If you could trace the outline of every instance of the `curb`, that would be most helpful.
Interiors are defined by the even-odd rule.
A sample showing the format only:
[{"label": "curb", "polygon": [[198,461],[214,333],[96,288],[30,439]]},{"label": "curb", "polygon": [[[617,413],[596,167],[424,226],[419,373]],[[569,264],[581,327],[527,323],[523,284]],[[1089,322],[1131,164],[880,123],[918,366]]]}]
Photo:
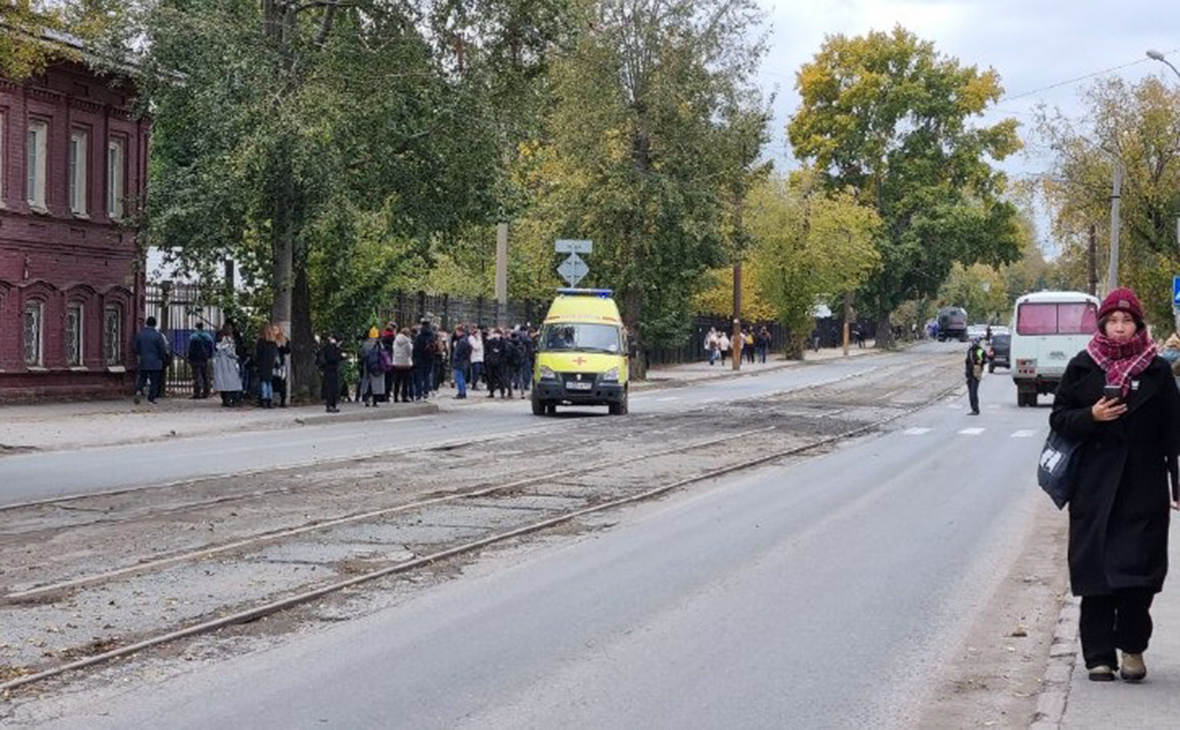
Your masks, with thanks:
[{"label": "curb", "polygon": [[1080,611],[1080,599],[1071,595],[1064,600],[1049,652],[1049,660],[1042,683],[1042,690],[1038,698],[1036,712],[1029,730],[1058,730],[1061,726],[1067,705],[1072,675],[1077,662],[1077,641]]},{"label": "curb", "polygon": [[318,425],[328,423],[339,423],[386,420],[435,414],[441,412],[437,403],[427,402],[401,404],[392,408],[370,408],[362,411],[346,413],[324,413],[315,415],[295,417],[292,422],[299,425]]}]

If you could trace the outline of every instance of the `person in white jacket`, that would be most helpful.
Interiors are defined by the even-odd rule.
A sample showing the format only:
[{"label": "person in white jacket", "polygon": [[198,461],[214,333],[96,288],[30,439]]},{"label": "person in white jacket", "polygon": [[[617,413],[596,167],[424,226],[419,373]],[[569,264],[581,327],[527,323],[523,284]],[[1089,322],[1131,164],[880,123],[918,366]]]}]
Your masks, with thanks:
[{"label": "person in white jacket", "polygon": [[724,366],[726,358],[730,351],[731,347],[731,343],[727,334],[723,330],[719,337],[719,347],[721,360],[721,364]]},{"label": "person in white jacket", "polygon": [[412,343],[409,328],[402,328],[394,340],[391,357],[394,376],[393,383],[392,402],[409,402],[414,398],[413,388],[412,365]]},{"label": "person in white jacket", "polygon": [[470,386],[471,390],[479,390],[479,383],[484,374],[484,353],[483,332],[482,327],[473,327],[468,339],[472,349],[470,358],[471,366],[471,377]]}]

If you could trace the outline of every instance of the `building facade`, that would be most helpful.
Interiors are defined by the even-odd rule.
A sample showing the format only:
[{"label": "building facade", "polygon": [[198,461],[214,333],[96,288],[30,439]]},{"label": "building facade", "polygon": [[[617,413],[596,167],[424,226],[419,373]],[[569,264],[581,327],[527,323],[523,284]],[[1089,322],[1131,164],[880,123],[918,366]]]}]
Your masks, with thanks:
[{"label": "building facade", "polygon": [[20,83],[0,78],[0,401],[24,401],[44,398],[103,397],[128,392],[128,378],[135,365],[129,342],[143,318],[145,285],[138,263],[137,230],[131,225],[146,188],[148,122],[131,114],[133,87],[127,80],[97,75],[79,62],[61,61],[51,64],[43,74]]}]

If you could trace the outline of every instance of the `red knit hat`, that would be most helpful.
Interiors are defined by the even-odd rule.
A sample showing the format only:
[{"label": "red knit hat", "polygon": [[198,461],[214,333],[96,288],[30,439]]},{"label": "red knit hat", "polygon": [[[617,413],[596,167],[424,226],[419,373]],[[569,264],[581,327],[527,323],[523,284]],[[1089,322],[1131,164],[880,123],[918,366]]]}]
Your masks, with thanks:
[{"label": "red knit hat", "polygon": [[1122,311],[1130,314],[1137,323],[1143,323],[1145,319],[1142,306],[1135,293],[1130,288],[1116,288],[1109,293],[1103,301],[1098,312],[1098,320],[1102,320],[1115,311]]}]

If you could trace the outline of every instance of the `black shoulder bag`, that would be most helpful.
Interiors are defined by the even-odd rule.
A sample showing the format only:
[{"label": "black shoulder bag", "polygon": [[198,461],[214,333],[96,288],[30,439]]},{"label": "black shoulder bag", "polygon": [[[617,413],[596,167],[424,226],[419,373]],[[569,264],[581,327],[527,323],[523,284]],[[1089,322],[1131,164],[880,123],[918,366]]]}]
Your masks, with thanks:
[{"label": "black shoulder bag", "polygon": [[1037,474],[1038,484],[1051,498],[1058,509],[1063,509],[1072,497],[1076,487],[1074,474],[1081,442],[1067,438],[1055,430],[1051,430],[1041,452]]}]

